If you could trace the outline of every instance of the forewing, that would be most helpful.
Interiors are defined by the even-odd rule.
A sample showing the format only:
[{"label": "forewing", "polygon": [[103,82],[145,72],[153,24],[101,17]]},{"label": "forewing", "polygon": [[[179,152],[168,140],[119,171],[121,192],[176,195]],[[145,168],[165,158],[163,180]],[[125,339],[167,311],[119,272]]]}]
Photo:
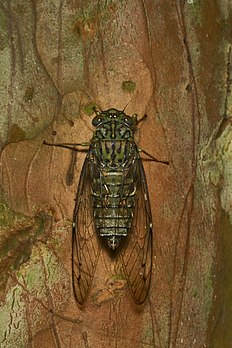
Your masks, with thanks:
[{"label": "forewing", "polygon": [[[90,290],[100,251],[94,224],[92,202],[91,189],[91,185],[93,169],[93,162],[89,159],[87,154],[82,170],[79,182],[77,193],[73,219],[72,246],[72,278],[74,294],[76,299],[80,305],[84,303]],[[97,172],[97,168],[95,168]]]},{"label": "forewing", "polygon": [[122,246],[121,255],[124,271],[127,279],[129,289],[136,304],[141,304],[146,300],[150,285],[152,269],[152,221],[150,205],[146,179],[141,159],[139,158],[130,169],[127,175],[133,178],[132,182],[135,183],[136,191],[135,205],[133,219],[131,229],[124,248]]}]

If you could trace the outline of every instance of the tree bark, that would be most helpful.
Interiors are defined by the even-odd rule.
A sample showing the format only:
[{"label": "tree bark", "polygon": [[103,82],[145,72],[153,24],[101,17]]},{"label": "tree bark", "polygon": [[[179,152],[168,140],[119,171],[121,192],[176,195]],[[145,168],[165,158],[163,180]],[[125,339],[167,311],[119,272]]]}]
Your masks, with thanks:
[{"label": "tree bark", "polygon": [[[231,341],[231,239],[232,207],[231,114],[232,107],[231,88],[231,26],[232,8],[229,0],[216,1],[182,0],[160,1],[142,0],[104,1],[62,0],[58,1],[30,0],[0,0],[0,20],[1,114],[0,119],[1,159],[0,234],[1,276],[0,343],[1,347],[151,347],[163,348],[196,347],[230,347]],[[153,276],[148,300],[141,306],[134,304],[129,294],[120,264],[111,260],[102,249],[91,291],[85,305],[81,309],[74,300],[71,284],[71,228],[75,194],[85,154],[79,151],[75,159],[69,150],[44,146],[42,142],[78,143],[90,141],[93,130],[91,125],[94,104],[103,110],[114,107],[129,114],[149,115],[140,125],[136,137],[138,146],[159,159],[169,161],[169,166],[144,161],[155,229],[154,242]],[[74,180],[66,180],[71,161],[75,161]]]}]

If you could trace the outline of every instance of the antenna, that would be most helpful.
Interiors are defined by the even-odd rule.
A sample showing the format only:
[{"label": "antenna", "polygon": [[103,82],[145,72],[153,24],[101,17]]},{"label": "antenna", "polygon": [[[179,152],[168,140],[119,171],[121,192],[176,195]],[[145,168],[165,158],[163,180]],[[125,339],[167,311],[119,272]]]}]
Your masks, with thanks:
[{"label": "antenna", "polygon": [[131,103],[132,99],[131,97],[131,99],[125,106],[122,111],[124,112],[128,105]]}]

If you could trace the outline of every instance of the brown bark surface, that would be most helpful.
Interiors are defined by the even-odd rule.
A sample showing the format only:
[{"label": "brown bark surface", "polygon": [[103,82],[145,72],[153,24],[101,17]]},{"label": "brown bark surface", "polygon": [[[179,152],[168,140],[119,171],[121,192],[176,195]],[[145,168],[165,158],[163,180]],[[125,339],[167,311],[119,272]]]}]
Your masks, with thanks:
[{"label": "brown bark surface", "polygon": [[[231,121],[232,104],[231,91],[231,28],[232,6],[229,0],[215,1],[156,0],[103,1],[63,0],[56,1],[34,0],[0,0],[0,37],[1,97],[0,136],[1,143],[0,248],[1,297],[0,320],[0,347],[131,347],[184,348],[194,347],[229,348],[232,341],[230,317],[231,313],[231,211],[232,192],[231,181],[232,170]],[[45,147],[42,141],[78,143],[90,140],[93,130],[91,125],[94,105],[99,105],[103,110],[112,107],[122,110],[126,106],[126,114],[149,115],[140,125],[136,137],[139,146],[157,158],[170,161],[169,166],[144,161],[155,228],[154,243],[153,277],[148,300],[141,307],[133,303],[119,264],[113,262],[103,250],[100,257],[91,292],[85,305],[81,308],[75,303],[71,286],[71,228],[75,194],[85,154],[77,152],[73,183],[68,186],[66,180],[72,153],[66,149]]]}]

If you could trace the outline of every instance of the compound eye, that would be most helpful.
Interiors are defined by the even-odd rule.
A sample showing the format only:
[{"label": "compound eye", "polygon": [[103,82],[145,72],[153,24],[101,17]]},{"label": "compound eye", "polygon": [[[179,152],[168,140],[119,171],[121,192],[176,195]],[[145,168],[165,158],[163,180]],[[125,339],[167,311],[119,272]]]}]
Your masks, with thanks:
[{"label": "compound eye", "polygon": [[128,126],[132,126],[134,122],[132,118],[130,116],[126,116],[124,117],[124,121]]},{"label": "compound eye", "polygon": [[92,125],[95,127],[96,127],[102,123],[103,119],[100,115],[98,115],[94,117],[92,121]]}]

